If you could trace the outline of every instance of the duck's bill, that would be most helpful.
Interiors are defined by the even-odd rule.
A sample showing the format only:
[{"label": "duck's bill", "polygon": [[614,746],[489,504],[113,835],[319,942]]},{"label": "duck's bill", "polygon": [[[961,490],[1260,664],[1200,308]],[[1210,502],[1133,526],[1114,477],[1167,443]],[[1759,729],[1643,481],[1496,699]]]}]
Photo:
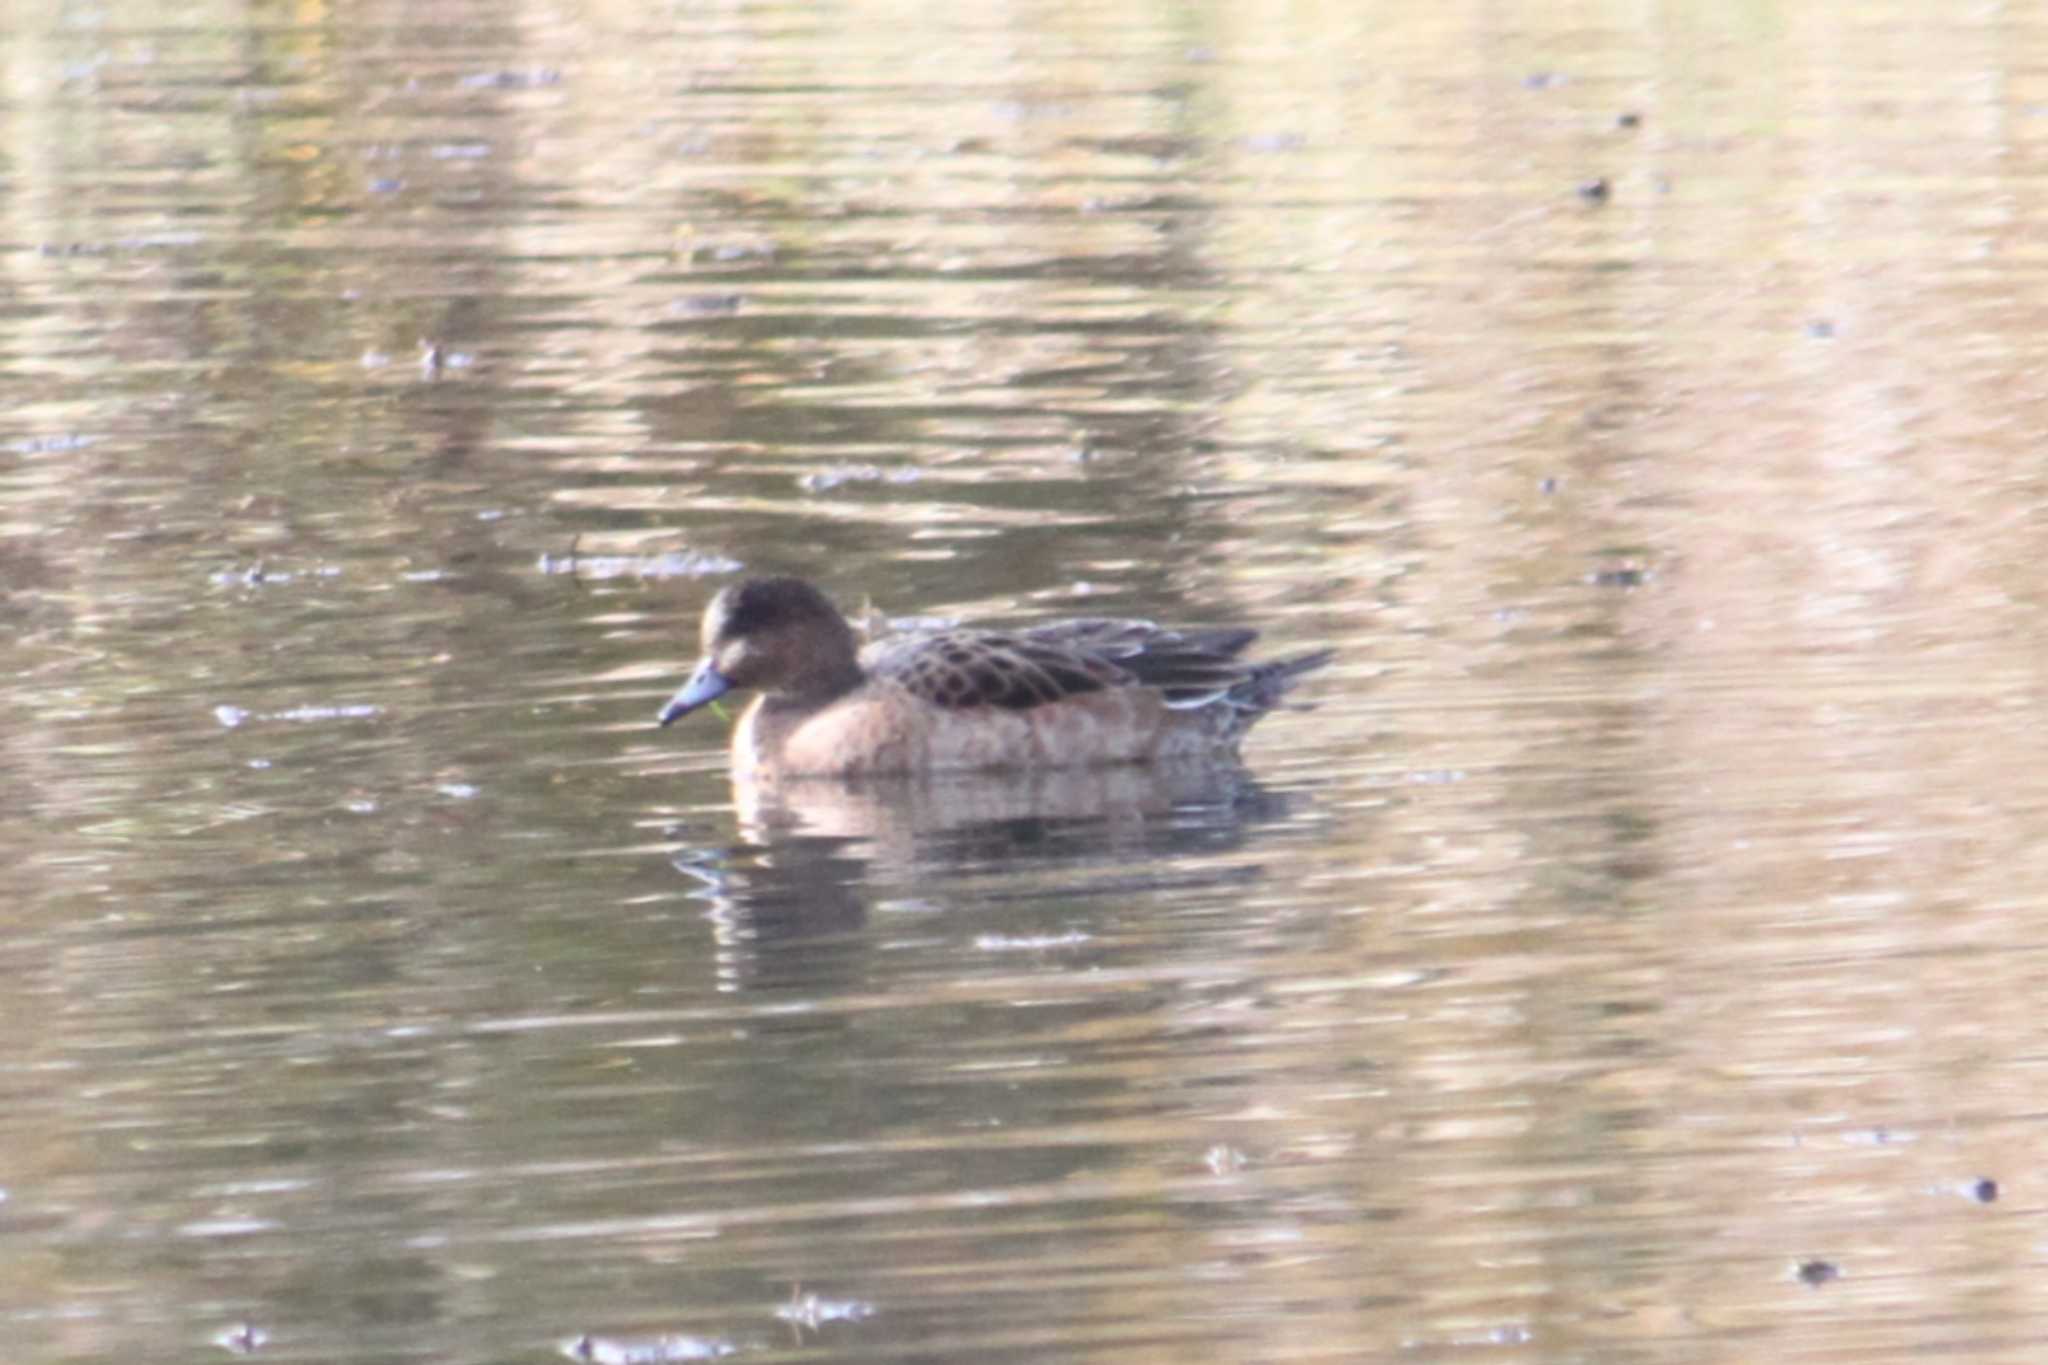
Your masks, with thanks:
[{"label": "duck's bill", "polygon": [[725,694],[732,684],[706,661],[700,664],[688,680],[661,709],[658,715],[658,725],[665,727],[677,719]]}]

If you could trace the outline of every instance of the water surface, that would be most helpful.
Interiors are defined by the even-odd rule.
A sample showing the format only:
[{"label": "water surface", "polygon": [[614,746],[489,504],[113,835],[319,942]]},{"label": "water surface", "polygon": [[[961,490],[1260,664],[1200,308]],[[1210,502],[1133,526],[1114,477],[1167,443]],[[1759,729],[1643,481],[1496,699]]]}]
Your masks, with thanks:
[{"label": "water surface", "polygon": [[[0,604],[8,630],[0,817],[0,1335],[9,1361],[503,1362],[550,1359],[1755,1361],[2040,1358],[2043,947],[2042,554],[2040,252],[2048,29],[2026,10],[1768,6],[1700,15],[1591,4],[1534,16],[1428,6],[1040,5],[931,14],[856,2],[818,6],[34,7],[5,11]],[[1085,612],[1262,626],[1265,649],[1341,651],[1248,745],[1245,770],[734,793],[715,716],[656,731],[708,595],[744,571],[804,573],[855,611],[1025,623]]]}]

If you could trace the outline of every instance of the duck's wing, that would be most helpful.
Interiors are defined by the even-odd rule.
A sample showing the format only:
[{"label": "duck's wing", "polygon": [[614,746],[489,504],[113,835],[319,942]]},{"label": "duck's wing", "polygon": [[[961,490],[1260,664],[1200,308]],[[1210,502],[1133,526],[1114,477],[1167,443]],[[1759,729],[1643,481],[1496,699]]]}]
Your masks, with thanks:
[{"label": "duck's wing", "polygon": [[1248,680],[1256,670],[1238,657],[1258,635],[1249,628],[1176,629],[1141,620],[1085,619],[1057,623],[1021,632],[1022,638],[1091,655],[1125,670],[1135,684],[1159,688],[1171,708],[1195,708],[1225,697]]},{"label": "duck's wing", "polygon": [[934,705],[951,708],[990,707],[1026,709],[1138,681],[1131,673],[1097,652],[1038,637],[1036,632],[1005,633],[974,630],[950,630],[886,639],[869,648],[861,657],[864,671]]},{"label": "duck's wing", "polygon": [[1066,621],[1013,632],[950,630],[880,641],[862,656],[865,670],[933,704],[948,707],[992,706],[1022,710],[1113,687],[1146,686],[1158,689],[1170,707],[1198,707],[1230,695],[1257,672],[1237,657],[1257,634],[1251,629],[1177,630],[1138,620],[1090,619]]}]

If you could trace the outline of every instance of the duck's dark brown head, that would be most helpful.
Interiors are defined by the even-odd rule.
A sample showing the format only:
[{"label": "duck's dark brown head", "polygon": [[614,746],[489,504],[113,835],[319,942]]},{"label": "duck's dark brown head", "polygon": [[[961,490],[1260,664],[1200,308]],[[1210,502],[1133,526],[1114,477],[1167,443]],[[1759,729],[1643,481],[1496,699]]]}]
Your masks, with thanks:
[{"label": "duck's dark brown head", "polygon": [[745,580],[720,591],[706,608],[702,627],[703,657],[692,676],[658,714],[663,726],[734,689],[751,689],[808,703],[823,703],[860,684],[855,633],[832,603],[808,582],[790,577]]}]

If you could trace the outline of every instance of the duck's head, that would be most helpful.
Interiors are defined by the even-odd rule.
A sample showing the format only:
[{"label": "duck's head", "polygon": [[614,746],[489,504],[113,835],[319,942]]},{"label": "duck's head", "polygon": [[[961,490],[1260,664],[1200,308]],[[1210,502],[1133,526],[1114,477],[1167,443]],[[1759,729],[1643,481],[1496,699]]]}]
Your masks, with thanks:
[{"label": "duck's head", "polygon": [[748,580],[723,588],[707,606],[702,623],[703,656],[688,680],[660,710],[657,721],[663,726],[735,689],[750,689],[812,701],[826,701],[860,682],[856,640],[850,625],[826,597],[809,583],[791,576]]}]

